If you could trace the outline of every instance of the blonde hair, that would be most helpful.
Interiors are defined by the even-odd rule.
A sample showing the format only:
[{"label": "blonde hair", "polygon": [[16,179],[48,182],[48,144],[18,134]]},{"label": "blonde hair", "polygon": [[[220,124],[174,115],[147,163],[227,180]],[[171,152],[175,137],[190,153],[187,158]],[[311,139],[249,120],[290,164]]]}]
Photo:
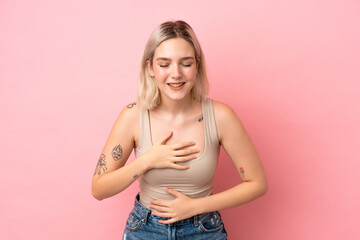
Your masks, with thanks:
[{"label": "blonde hair", "polygon": [[192,28],[185,22],[180,20],[178,21],[172,21],[164,22],[153,31],[147,43],[142,57],[141,64],[140,81],[137,99],[141,106],[146,109],[152,109],[159,105],[161,100],[159,90],[153,78],[148,72],[147,61],[149,61],[152,67],[154,54],[157,47],[163,42],[169,39],[178,38],[182,38],[188,42],[194,49],[196,59],[198,67],[195,83],[190,93],[192,98],[197,101],[205,100],[208,92],[208,82],[206,74],[205,61],[199,42]]}]

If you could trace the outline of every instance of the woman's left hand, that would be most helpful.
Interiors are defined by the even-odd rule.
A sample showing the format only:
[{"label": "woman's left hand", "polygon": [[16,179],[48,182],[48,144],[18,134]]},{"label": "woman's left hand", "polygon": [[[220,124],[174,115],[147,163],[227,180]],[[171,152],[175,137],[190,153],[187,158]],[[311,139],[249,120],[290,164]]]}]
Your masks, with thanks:
[{"label": "woman's left hand", "polygon": [[169,218],[168,220],[160,220],[159,222],[163,224],[168,224],[176,222],[196,215],[195,210],[195,203],[196,199],[193,199],[173,189],[166,188],[165,191],[171,195],[176,196],[174,200],[167,201],[155,200],[151,200],[149,208],[156,210],[151,212],[155,216]]}]

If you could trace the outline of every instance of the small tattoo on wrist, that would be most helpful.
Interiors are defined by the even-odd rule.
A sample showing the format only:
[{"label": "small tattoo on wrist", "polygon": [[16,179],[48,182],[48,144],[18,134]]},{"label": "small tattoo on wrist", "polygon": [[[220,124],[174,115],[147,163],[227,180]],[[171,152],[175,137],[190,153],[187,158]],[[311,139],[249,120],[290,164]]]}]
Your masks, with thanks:
[{"label": "small tattoo on wrist", "polygon": [[132,177],[135,179],[139,178],[138,177],[138,174],[136,174]]},{"label": "small tattoo on wrist", "polygon": [[202,116],[198,119],[198,123],[199,122],[203,121],[203,116]]},{"label": "small tattoo on wrist", "polygon": [[123,153],[122,148],[120,144],[116,146],[115,146],[112,151],[112,156],[115,161],[118,161],[122,156],[122,151]]}]

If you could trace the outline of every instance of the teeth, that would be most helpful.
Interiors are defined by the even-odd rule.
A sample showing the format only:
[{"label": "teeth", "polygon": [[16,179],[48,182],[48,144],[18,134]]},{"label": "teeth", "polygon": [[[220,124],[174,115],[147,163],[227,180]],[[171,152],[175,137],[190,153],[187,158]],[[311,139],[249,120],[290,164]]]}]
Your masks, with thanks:
[{"label": "teeth", "polygon": [[185,83],[173,84],[169,84],[171,83],[167,84],[172,87],[179,87],[183,85]]}]

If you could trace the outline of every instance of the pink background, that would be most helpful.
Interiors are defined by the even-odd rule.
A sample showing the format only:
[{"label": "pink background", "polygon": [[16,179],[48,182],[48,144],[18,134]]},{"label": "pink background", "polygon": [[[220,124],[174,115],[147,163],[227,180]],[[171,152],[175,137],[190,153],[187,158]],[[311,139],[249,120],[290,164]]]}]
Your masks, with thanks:
[{"label": "pink background", "polygon": [[[185,19],[195,29],[206,56],[211,88],[210,96],[231,106],[239,115],[256,145],[268,175],[269,189],[267,195],[251,203],[221,212],[231,240],[294,239],[359,239],[360,208],[359,204],[360,72],[360,1],[321,0],[235,1],[95,1],[65,0],[49,1],[1,0],[0,5],[0,106],[1,112],[0,137],[1,159],[0,188],[0,239],[119,239],[138,188],[137,183],[121,194],[100,202],[90,195],[91,180],[96,163],[111,127],[120,110],[135,99],[140,59],[146,41],[151,31],[164,20]],[[230,160],[222,152],[216,177],[215,193],[238,183],[239,179]]]}]

